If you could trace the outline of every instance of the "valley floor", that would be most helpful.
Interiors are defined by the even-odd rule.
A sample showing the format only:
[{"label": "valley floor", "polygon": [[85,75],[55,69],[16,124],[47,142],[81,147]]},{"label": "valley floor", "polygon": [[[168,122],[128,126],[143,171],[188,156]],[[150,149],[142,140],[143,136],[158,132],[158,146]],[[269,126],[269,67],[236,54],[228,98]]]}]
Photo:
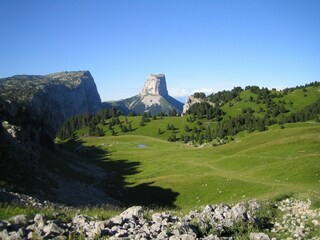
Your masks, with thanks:
[{"label": "valley floor", "polygon": [[[81,137],[84,146],[91,149],[96,148],[106,152],[100,159],[94,158],[96,164],[105,169],[109,177],[108,182],[112,196],[112,189],[117,189],[113,196],[123,202],[128,206],[136,204],[162,206],[176,208],[188,209],[210,203],[226,202],[231,203],[253,198],[268,199],[281,194],[298,194],[306,196],[319,194],[320,184],[320,123],[308,122],[304,123],[286,124],[284,129],[280,129],[279,125],[271,126],[268,131],[248,134],[242,133],[238,134],[233,142],[220,146],[197,147],[179,142],[171,143],[157,138],[139,135],[132,135],[97,137]],[[90,160],[90,154],[86,157]]]}]

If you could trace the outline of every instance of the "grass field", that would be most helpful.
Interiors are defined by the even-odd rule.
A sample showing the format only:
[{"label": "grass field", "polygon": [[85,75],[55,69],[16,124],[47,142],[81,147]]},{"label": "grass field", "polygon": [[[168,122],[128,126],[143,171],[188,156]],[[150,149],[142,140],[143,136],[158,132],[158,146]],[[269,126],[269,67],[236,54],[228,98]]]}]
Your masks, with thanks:
[{"label": "grass field", "polygon": [[[204,204],[225,202],[230,203],[252,198],[267,199],[280,195],[293,193],[303,196],[320,195],[320,124],[312,122],[305,123],[285,124],[285,129],[280,129],[278,125],[272,126],[265,132],[256,132],[249,134],[242,133],[235,137],[235,141],[228,144],[216,147],[196,147],[184,144],[180,142],[170,143],[160,137],[156,136],[156,127],[164,128],[169,120],[153,120],[153,124],[149,123],[149,131],[145,131],[148,125],[127,135],[96,137],[82,137],[83,144],[87,146],[98,147],[109,153],[105,158],[100,158],[100,164],[104,166],[107,172],[114,173],[126,190],[117,196],[128,205],[137,204],[176,207],[187,210]],[[177,127],[182,127],[186,122],[175,122],[170,121]],[[138,117],[129,120],[135,125]],[[143,133],[138,131],[144,127]]]}]

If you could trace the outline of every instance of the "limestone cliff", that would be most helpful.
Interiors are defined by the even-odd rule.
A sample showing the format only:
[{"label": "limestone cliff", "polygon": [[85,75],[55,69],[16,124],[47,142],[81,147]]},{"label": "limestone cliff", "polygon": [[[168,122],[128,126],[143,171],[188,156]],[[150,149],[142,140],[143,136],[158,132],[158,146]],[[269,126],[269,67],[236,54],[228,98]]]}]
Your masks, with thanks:
[{"label": "limestone cliff", "polygon": [[147,79],[143,88],[140,94],[141,96],[150,95],[158,95],[167,96],[168,94],[166,83],[165,75],[164,74],[160,74],[154,75],[155,74],[150,74]]},{"label": "limestone cliff", "polygon": [[75,71],[73,72],[64,72],[45,75],[20,75],[2,79],[0,79],[0,97],[9,102],[14,106],[17,105],[18,107],[12,107],[12,111],[16,110],[20,107],[26,107],[31,109],[34,116],[33,117],[44,122],[49,129],[51,133],[55,133],[64,120],[71,116],[87,112],[94,112],[101,107],[101,100],[94,81],[89,71]]},{"label": "limestone cliff", "polygon": [[127,114],[132,111],[132,112],[139,113],[149,112],[153,114],[157,114],[161,112],[168,114],[174,112],[178,113],[182,113],[183,104],[172,97],[168,93],[165,75],[163,74],[150,74],[147,79],[141,92],[137,95],[130,98],[108,103],[115,107],[116,107],[125,114]]}]

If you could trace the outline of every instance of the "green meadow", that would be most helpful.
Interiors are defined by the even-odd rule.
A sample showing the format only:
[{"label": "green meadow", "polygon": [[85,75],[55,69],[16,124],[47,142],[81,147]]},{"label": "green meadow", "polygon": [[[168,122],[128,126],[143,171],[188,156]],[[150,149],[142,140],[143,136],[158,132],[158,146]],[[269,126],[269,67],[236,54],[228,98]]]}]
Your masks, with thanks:
[{"label": "green meadow", "polygon": [[[127,121],[132,124],[134,131],[124,134],[117,130],[117,136],[111,136],[107,129],[104,137],[84,137],[85,128],[78,131],[78,140],[85,146],[98,149],[100,153],[99,157],[94,157],[90,153],[85,155],[88,159],[104,167],[111,177],[106,182],[114,181],[114,185],[107,184],[107,190],[127,205],[135,204],[153,206],[176,207],[187,210],[206,204],[223,202],[232,203],[255,198],[263,200],[273,198],[282,195],[298,195],[303,197],[320,196],[320,124],[315,122],[285,124],[282,130],[279,125],[270,126],[268,131],[248,133],[242,132],[235,136],[233,141],[227,144],[215,147],[208,145],[198,147],[180,142],[171,143],[166,140],[171,133],[166,127],[168,123],[173,124],[177,129],[177,134],[186,124],[193,125],[186,121],[186,117],[169,117],[161,119],[153,120],[142,127],[138,127],[141,117],[121,117],[121,121]],[[159,128],[164,132],[158,133]]]}]

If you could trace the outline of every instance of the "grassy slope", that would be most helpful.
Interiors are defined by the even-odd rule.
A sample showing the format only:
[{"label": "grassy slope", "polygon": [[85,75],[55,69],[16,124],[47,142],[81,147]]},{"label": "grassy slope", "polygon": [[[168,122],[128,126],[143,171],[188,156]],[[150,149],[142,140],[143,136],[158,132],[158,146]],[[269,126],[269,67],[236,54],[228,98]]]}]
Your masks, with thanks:
[{"label": "grassy slope", "polygon": [[[86,145],[100,146],[110,151],[109,161],[125,160],[129,162],[139,162],[137,174],[127,175],[125,179],[129,188],[145,183],[151,186],[156,186],[166,189],[170,189],[179,195],[173,200],[175,205],[187,209],[207,203],[222,202],[235,202],[245,198],[269,198],[276,195],[290,192],[307,194],[318,190],[320,186],[320,125],[316,123],[307,123],[285,124],[286,128],[280,130],[277,126],[271,127],[269,131],[260,133],[244,134],[237,136],[235,141],[229,144],[217,147],[197,148],[180,143],[170,143],[156,137],[158,127],[165,128],[168,119],[176,126],[180,120],[180,127],[185,124],[180,118],[170,118],[153,121],[131,133],[130,135],[82,138]],[[139,192],[130,194],[131,200],[135,202],[146,197]],[[138,144],[145,144],[146,148],[139,148]],[[132,120],[133,126],[138,118]],[[129,204],[130,199],[124,197]],[[139,131],[143,134],[148,136],[141,136]]]},{"label": "grassy slope", "polygon": [[[315,102],[319,99],[320,91],[320,87],[306,87],[307,92],[303,92],[303,89],[298,89],[288,93],[282,97],[278,98],[274,98],[273,101],[278,104],[279,102],[285,101],[285,108],[290,111],[288,114],[301,110],[306,106],[311,104]],[[256,117],[263,117],[265,113],[258,113],[259,107],[261,107],[265,110],[267,109],[265,104],[262,103],[258,104],[255,101],[257,99],[257,95],[252,93],[249,91],[245,91],[240,94],[241,101],[236,101],[235,99],[231,101],[231,107],[228,103],[223,106],[222,109],[226,114],[224,118],[228,118],[229,116],[234,117],[241,114],[243,108],[252,108],[255,112]],[[250,96],[252,96],[254,102],[249,101]],[[272,91],[275,93],[279,94],[279,91]],[[290,105],[291,100],[294,104]]]},{"label": "grassy slope", "polygon": [[[133,131],[131,132],[122,133],[118,125],[114,126],[114,129],[118,136],[129,135],[139,135],[148,136],[161,139],[166,140],[174,133],[178,137],[182,134],[186,134],[184,128],[187,124],[191,130],[194,126],[200,127],[194,121],[193,123],[187,122],[187,117],[163,117],[161,120],[158,116],[156,120],[150,119],[150,122],[146,123],[145,126],[140,127],[141,116],[129,117],[120,116],[119,118],[123,125],[128,125],[125,120],[126,119],[131,123]],[[80,137],[88,134],[88,128],[84,128],[79,130],[77,134]],[[105,126],[99,125],[99,127],[103,128],[106,136],[111,136],[111,132],[108,128],[108,125]],[[167,130],[167,125],[172,123],[175,128],[174,132],[171,130]],[[161,133],[160,135],[158,129],[160,129]]]}]

